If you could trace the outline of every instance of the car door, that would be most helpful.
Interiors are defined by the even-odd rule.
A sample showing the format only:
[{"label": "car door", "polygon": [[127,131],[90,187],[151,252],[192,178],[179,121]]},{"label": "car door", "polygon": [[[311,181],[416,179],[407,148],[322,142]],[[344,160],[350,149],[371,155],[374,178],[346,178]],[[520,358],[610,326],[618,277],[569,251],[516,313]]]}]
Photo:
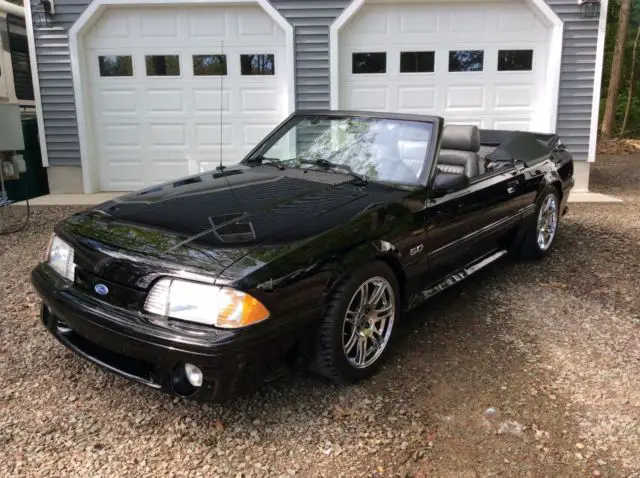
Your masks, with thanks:
[{"label": "car door", "polygon": [[427,275],[422,281],[424,286],[428,287],[441,281],[448,275],[455,272],[471,262],[493,250],[505,247],[504,241],[519,222],[522,197],[524,190],[524,176],[520,170],[514,167],[498,173],[479,177],[463,190],[451,193],[439,198],[429,200],[425,211],[426,237],[425,250],[428,254],[429,268]]}]

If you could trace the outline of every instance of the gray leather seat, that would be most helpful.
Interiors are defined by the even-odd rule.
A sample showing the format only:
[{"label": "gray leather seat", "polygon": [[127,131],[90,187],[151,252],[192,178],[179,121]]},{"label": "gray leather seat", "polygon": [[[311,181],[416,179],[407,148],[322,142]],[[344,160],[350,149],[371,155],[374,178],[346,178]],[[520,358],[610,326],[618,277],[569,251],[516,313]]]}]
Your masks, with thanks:
[{"label": "gray leather seat", "polygon": [[480,174],[480,132],[476,125],[448,125],[444,128],[442,139],[440,154],[436,166],[439,171],[447,173],[464,174],[470,179],[474,178]]}]

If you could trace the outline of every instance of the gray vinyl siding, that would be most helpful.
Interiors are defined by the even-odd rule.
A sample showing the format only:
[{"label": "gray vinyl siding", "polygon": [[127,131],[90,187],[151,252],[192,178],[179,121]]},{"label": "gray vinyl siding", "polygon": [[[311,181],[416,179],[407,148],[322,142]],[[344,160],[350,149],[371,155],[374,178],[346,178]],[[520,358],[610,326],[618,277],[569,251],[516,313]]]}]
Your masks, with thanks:
[{"label": "gray vinyl siding", "polygon": [[579,5],[573,0],[547,0],[552,8],[564,22],[564,38],[558,107],[557,131],[563,141],[569,148],[577,159],[586,160],[588,154],[594,86],[596,55],[598,36],[598,19],[586,19],[581,17]]},{"label": "gray vinyl siding", "polygon": [[293,27],[295,47],[296,81],[296,108],[301,109],[329,109],[330,105],[329,76],[329,27],[342,11],[350,2],[350,0],[271,0],[271,3]]},{"label": "gray vinyl siding", "polygon": [[[67,32],[89,3],[89,0],[58,0],[55,2],[56,12],[51,27],[41,28],[34,25],[37,64],[40,86],[48,156],[50,165],[80,165],[80,153],[74,94],[71,70],[68,36]],[[40,0],[30,0],[33,14],[40,8]]]},{"label": "gray vinyl siding", "polygon": [[[76,116],[69,55],[68,30],[92,0],[56,0],[56,13],[51,28],[34,27],[36,46],[37,65],[39,76],[46,138],[49,160],[51,165],[80,165],[80,156]],[[558,133],[574,153],[576,159],[586,160],[588,151],[598,25],[597,19],[584,19],[580,17],[580,10],[575,0],[546,0],[565,23],[564,48],[561,69],[561,81],[558,108]],[[300,109],[328,109],[330,104],[329,39],[329,27],[351,0],[269,0],[294,27],[295,54],[296,106]],[[40,0],[30,0],[33,12],[40,6]]]}]

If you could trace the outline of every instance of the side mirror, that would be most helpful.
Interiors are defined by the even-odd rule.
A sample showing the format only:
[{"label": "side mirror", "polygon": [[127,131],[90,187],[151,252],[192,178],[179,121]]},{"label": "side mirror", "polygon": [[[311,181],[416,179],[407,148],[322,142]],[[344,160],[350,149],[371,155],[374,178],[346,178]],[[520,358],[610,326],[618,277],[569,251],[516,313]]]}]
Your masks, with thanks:
[{"label": "side mirror", "polygon": [[469,180],[467,176],[463,174],[437,172],[435,178],[432,188],[433,196],[437,198],[444,196],[447,194],[462,190],[469,186]]}]

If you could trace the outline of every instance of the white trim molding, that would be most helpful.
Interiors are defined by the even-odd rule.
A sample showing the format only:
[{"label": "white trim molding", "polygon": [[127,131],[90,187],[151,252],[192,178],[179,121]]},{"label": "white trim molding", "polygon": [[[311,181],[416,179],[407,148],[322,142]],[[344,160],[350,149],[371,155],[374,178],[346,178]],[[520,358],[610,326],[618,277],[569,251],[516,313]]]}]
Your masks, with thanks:
[{"label": "white trim molding", "polygon": [[596,52],[596,57],[592,106],[591,122],[588,155],[588,162],[594,162],[596,158],[597,143],[599,126],[600,112],[600,101],[603,73],[604,53],[608,8],[609,0],[602,0],[598,28],[598,34]]},{"label": "white trim molding", "polygon": [[24,10],[28,44],[32,80],[34,95],[37,123],[42,165],[45,167],[49,166],[47,146],[41,95],[37,62],[36,49],[30,0],[24,0]]},{"label": "white trim molding", "polygon": [[69,42],[71,62],[72,78],[74,88],[84,192],[88,194],[97,192],[99,188],[95,149],[92,132],[91,117],[90,93],[88,89],[88,81],[82,81],[86,76],[85,55],[83,41],[85,35],[108,7],[127,6],[154,6],[215,5],[257,4],[284,30],[286,39],[286,54],[290,66],[287,78],[288,110],[291,114],[295,109],[295,74],[294,31],[292,25],[272,6],[268,0],[189,0],[185,1],[177,0],[93,0],[87,8],[69,30]]},{"label": "white trim molding", "polygon": [[[561,63],[563,47],[564,23],[544,0],[521,0],[530,7],[533,12],[550,30],[549,49],[547,69],[546,89],[543,96],[550,99],[545,106],[544,110],[538,113],[537,129],[546,132],[555,132],[557,127],[558,102],[559,98]],[[333,23],[330,28],[330,103],[332,109],[340,109],[339,86],[339,32],[362,7],[366,3],[391,3],[395,0],[354,0]],[[417,0],[426,3],[443,3],[442,0]]]}]

